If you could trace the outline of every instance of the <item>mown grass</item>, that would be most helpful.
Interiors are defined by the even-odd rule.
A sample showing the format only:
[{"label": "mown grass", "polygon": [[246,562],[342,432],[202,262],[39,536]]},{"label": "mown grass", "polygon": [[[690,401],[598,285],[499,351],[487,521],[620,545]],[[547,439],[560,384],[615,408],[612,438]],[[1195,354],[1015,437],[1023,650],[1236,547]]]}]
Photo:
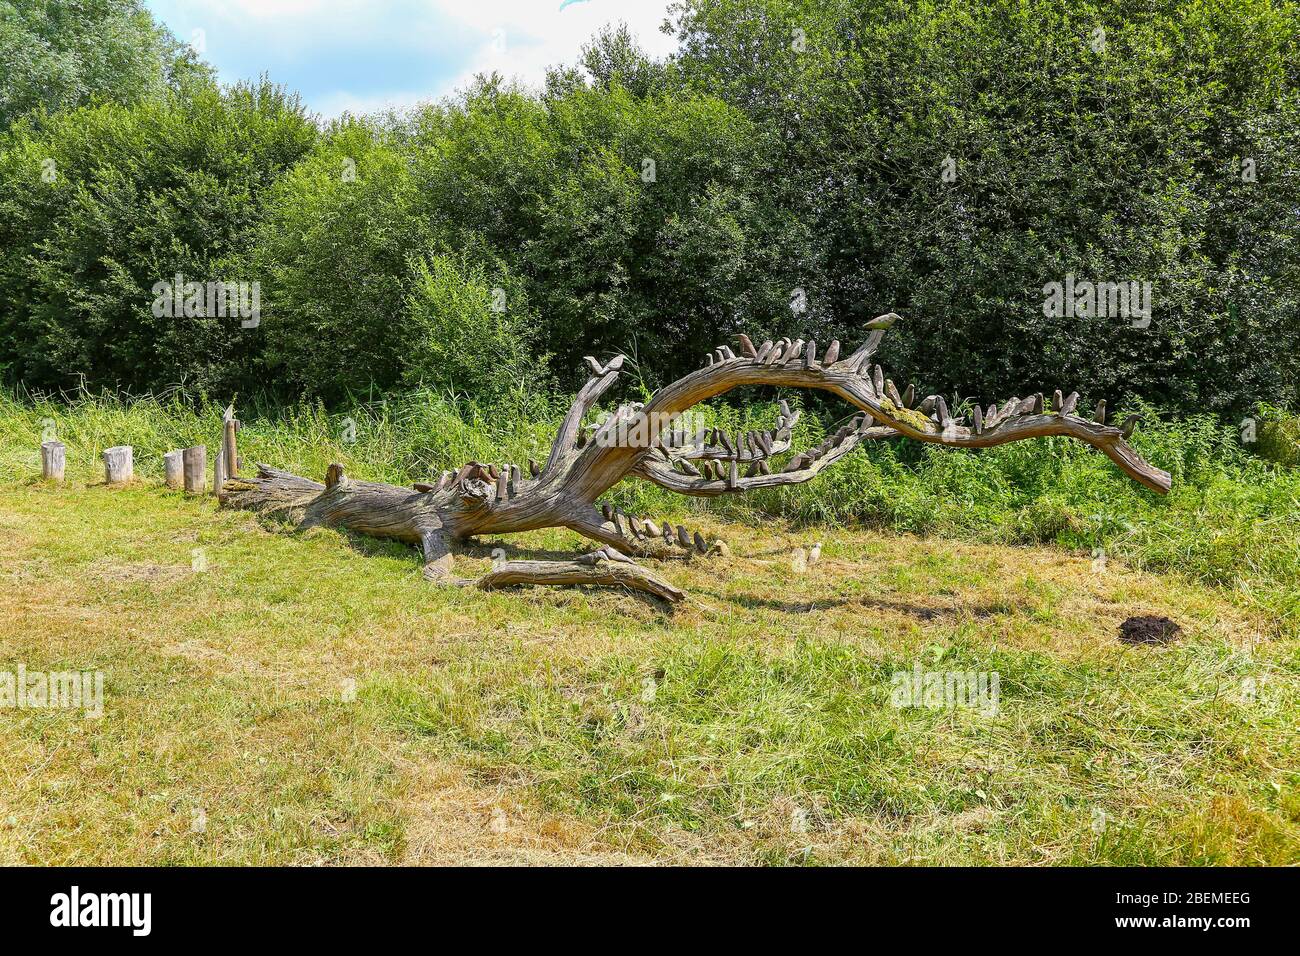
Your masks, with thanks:
[{"label": "mown grass", "polygon": [[[1293,622],[1295,576],[1279,581],[1295,557],[1294,476],[1251,460],[1205,422],[1148,432],[1144,452],[1176,474],[1176,494],[1162,501],[1109,476],[1107,463],[1054,443],[989,455],[917,455],[881,446],[808,487],[689,516],[732,544],[732,558],[663,562],[658,570],[692,595],[678,610],[617,592],[537,589],[490,594],[429,586],[411,549],[327,530],[299,536],[159,487],[160,453],[197,440],[215,443],[220,408],[154,399],[136,403],[84,399],[76,407],[11,402],[0,409],[0,660],[32,670],[104,670],[107,714],[99,721],[60,711],[0,710],[0,861],[83,863],[582,862],[951,863],[1287,863],[1299,860],[1300,648]],[[546,450],[548,409],[521,425],[429,398],[354,411],[357,442],[341,442],[339,419],[307,407],[245,420],[244,453],[311,474],[340,459],[356,474],[404,481],[468,457],[517,459]],[[893,673],[923,669],[997,672],[1001,693],[998,711],[897,709],[889,699]],[[457,560],[467,576],[487,569],[491,547],[570,554],[581,542],[563,531],[482,542]],[[1168,614],[1185,634],[1166,647],[1126,647],[1115,639],[1119,622],[1133,613]],[[70,456],[69,484],[53,488],[35,480],[41,418],[53,418]],[[123,441],[136,445],[140,483],[120,490],[102,486],[97,450]],[[790,553],[824,540],[822,561],[799,574]],[[631,488],[624,503],[657,510],[684,506]],[[893,527],[863,530],[855,518]]]},{"label": "mown grass", "polygon": [[[678,610],[611,591],[533,589],[490,594],[428,585],[413,550],[322,530],[299,536],[148,483],[112,490],[84,471],[60,489],[13,479],[0,484],[0,660],[32,670],[104,670],[106,714],[97,721],[64,711],[0,710],[0,861],[69,863],[714,862],[803,863],[1287,863],[1299,858],[1300,656],[1272,619],[1235,594],[1040,547],[987,545],[873,532],[701,522],[734,541],[733,558],[663,562],[659,570],[693,596]],[[890,675],[919,664],[927,670],[983,670],[1001,675],[998,711],[898,709],[889,701]],[[1166,647],[1128,647],[1115,640],[1119,622],[1133,613],[1168,614],[1184,627],[1184,638]],[[572,551],[577,537],[548,531],[503,543],[528,552]],[[822,561],[797,574],[789,553],[824,539]],[[493,540],[458,558],[464,574],[486,571]]]}]

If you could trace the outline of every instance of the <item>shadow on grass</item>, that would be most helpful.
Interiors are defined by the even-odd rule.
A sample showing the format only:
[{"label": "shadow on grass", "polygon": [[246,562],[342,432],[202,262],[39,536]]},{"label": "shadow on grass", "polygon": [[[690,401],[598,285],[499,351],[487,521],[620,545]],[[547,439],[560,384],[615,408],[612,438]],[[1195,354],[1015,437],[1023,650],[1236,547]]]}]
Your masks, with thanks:
[{"label": "shadow on grass", "polygon": [[[499,539],[484,541],[473,538],[453,545],[453,554],[458,557],[479,559],[499,557],[506,559],[569,561],[586,552],[583,547],[561,550],[525,546]],[[423,564],[420,546],[411,543],[379,538],[342,528],[333,528],[351,551],[366,557],[412,558],[417,565]],[[671,617],[675,607],[672,603],[645,593],[615,586],[566,585],[563,589],[587,593],[591,596],[613,595],[619,600],[631,598],[661,614]],[[292,521],[282,516],[254,513],[260,526],[269,533],[292,536],[309,533],[318,529],[298,530]],[[518,585],[519,590],[536,586],[532,585]],[[600,546],[589,542],[591,551]],[[472,579],[467,586],[473,587]]]},{"label": "shadow on grass", "polygon": [[[524,546],[506,540],[496,539],[485,541],[478,539],[472,539],[454,546],[455,554],[473,558],[491,558],[499,550],[505,558],[527,560],[571,560],[584,552],[579,549],[558,550]],[[594,550],[597,546],[593,544],[590,550]]]},{"label": "shadow on grass", "polygon": [[996,614],[1013,612],[1016,606],[1004,601],[975,604],[923,605],[912,602],[866,597],[844,598],[825,598],[802,601],[775,599],[746,594],[728,596],[715,592],[707,592],[719,600],[728,601],[749,609],[761,609],[793,614],[823,611],[839,608],[854,607],[897,612],[923,621],[968,616],[985,619]]}]

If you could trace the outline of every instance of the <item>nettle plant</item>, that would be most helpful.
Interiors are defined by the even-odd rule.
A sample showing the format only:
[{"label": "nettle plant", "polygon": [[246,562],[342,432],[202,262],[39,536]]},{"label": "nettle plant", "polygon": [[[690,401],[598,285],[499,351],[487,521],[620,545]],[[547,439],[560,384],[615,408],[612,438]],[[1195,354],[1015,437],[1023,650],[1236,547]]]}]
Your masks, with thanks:
[{"label": "nettle plant", "polygon": [[[1097,447],[1135,480],[1162,494],[1170,489],[1170,475],[1148,464],[1125,443],[1137,421],[1132,415],[1119,428],[1106,423],[1105,401],[1099,401],[1092,421],[1075,414],[1079,394],[1017,397],[958,416],[938,394],[919,400],[912,384],[900,391],[872,359],[884,334],[900,318],[892,312],[868,322],[866,343],[845,357],[835,340],[819,355],[816,341],[784,339],[755,346],[747,336],[738,336],[739,353],[724,345],[711,352],[704,367],[658,390],[648,402],[624,405],[594,428],[584,428],[584,417],[620,376],[623,355],[603,363],[587,356],[592,375],[567,411],[545,463],[495,465],[472,461],[432,482],[408,488],[348,478],[340,464],[330,465],[323,484],[259,464],[256,478],[227,477],[219,491],[223,505],[291,519],[301,529],[327,525],[420,545],[425,561],[424,575],[434,581],[489,589],[522,584],[582,584],[624,586],[676,603],[684,593],[633,561],[634,556],[664,557],[676,550],[705,555],[723,550],[688,528],[627,515],[599,499],[623,479],[641,479],[687,496],[709,497],[806,482],[845,457],[863,441],[899,437],[955,447],[978,448],[1045,436],[1067,436]],[[816,447],[792,453],[792,429],[799,415],[783,403],[774,428],[730,436],[718,430],[692,431],[682,426],[692,407],[743,385],[819,389],[836,394],[863,412]],[[514,533],[551,527],[569,528],[600,546],[570,561],[503,561],[477,580],[453,575],[453,546],[475,535]]]}]

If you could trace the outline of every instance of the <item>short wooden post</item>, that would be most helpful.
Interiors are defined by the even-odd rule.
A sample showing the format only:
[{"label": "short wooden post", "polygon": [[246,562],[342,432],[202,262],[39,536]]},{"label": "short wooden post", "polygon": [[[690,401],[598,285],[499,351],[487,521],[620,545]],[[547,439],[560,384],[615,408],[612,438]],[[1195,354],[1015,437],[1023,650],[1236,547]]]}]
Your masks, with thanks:
[{"label": "short wooden post", "polygon": [[200,494],[206,490],[206,446],[199,445],[184,449],[183,455],[184,488],[187,493]]},{"label": "short wooden post", "polygon": [[130,481],[133,476],[133,446],[115,446],[104,451],[103,456],[105,467],[105,481],[110,484],[124,483]]},{"label": "short wooden post", "polygon": [[56,441],[48,441],[41,444],[42,465],[42,474],[44,479],[61,483],[64,479],[66,456],[64,443]]},{"label": "short wooden post", "polygon": [[226,472],[225,459],[226,451],[224,447],[220,447],[215,458],[214,467],[213,494],[219,498],[221,496],[226,477]]},{"label": "short wooden post", "polygon": [[172,450],[164,455],[165,476],[166,486],[171,489],[179,489],[184,486],[183,455],[182,450]]},{"label": "short wooden post", "polygon": [[228,477],[238,477],[240,465],[237,448],[237,433],[240,423],[234,419],[227,419],[224,424],[224,437],[223,444],[225,471]]}]

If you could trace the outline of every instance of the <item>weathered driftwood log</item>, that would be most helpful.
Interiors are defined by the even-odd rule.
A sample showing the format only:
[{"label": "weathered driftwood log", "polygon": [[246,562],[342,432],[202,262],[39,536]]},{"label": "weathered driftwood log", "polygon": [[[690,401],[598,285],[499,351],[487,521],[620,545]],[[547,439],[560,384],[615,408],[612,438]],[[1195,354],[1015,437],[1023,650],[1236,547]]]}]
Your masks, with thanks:
[{"label": "weathered driftwood log", "polygon": [[117,484],[129,482],[133,477],[133,446],[116,446],[107,449],[102,453],[105,467],[105,479],[107,484]]},{"label": "weathered driftwood log", "polygon": [[684,597],[683,592],[663,581],[615,550],[604,548],[570,562],[550,561],[513,561],[501,563],[474,583],[481,589],[488,590],[522,584],[583,585],[621,586],[645,592],[671,602],[681,601]]},{"label": "weathered driftwood log", "polygon": [[[831,342],[819,361],[816,342],[782,340],[757,347],[745,336],[739,336],[740,354],[725,346],[709,355],[705,367],[659,390],[647,404],[624,405],[597,426],[582,427],[584,418],[620,375],[622,355],[604,365],[588,357],[594,375],[580,391],[559,428],[544,466],[530,461],[527,477],[519,467],[470,463],[411,489],[349,478],[338,464],[330,466],[324,485],[259,464],[257,477],[226,479],[222,504],[288,518],[302,528],[324,525],[417,544],[423,551],[426,577],[451,583],[469,583],[452,576],[452,545],[475,535],[513,533],[549,527],[567,527],[603,547],[572,562],[512,561],[491,571],[478,585],[489,588],[523,583],[622,585],[676,602],[682,593],[632,562],[627,555],[649,555],[674,547],[702,553],[721,550],[698,534],[596,505],[602,495],[625,478],[637,477],[685,495],[710,496],[806,482],[866,441],[896,436],[954,447],[982,448],[1042,436],[1063,435],[1097,447],[1135,480],[1163,494],[1170,487],[1170,475],[1146,463],[1124,441],[1130,431],[1074,416],[1077,393],[1048,408],[1041,394],[979,409],[969,419],[952,413],[940,395],[916,403],[914,385],[902,392],[870,361],[883,335],[898,317],[891,313],[867,324],[870,334],[861,348],[841,359],[839,342]],[[863,412],[817,447],[796,453],[779,466],[773,458],[789,451],[798,414],[783,403],[775,428],[730,437],[717,430],[691,432],[682,426],[682,415],[697,404],[745,384],[818,389],[840,396]]]},{"label": "weathered driftwood log", "polygon": [[41,444],[42,465],[42,475],[45,480],[60,482],[64,480],[66,461],[66,449],[63,443],[56,441],[48,441]]}]

